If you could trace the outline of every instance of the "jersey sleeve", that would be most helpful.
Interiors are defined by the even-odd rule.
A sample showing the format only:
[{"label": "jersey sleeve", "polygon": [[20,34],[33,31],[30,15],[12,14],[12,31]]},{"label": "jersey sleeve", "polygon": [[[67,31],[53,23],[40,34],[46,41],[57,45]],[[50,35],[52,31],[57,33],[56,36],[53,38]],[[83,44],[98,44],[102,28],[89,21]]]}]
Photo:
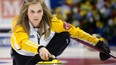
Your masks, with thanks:
[{"label": "jersey sleeve", "polygon": [[[15,24],[17,20],[15,19],[14,19],[12,27],[13,31],[12,29],[11,41],[11,45],[14,50],[18,51],[19,50],[23,50],[28,52],[37,53],[38,53],[37,50],[40,45],[37,44],[30,41],[29,38],[28,34],[26,33],[21,25],[16,26],[18,27],[14,27],[15,25],[13,24]],[[16,29],[13,29],[14,28]]]},{"label": "jersey sleeve", "polygon": [[97,38],[92,36],[88,33],[83,31],[83,30],[78,27],[76,27],[70,24],[58,19],[55,17],[52,19],[52,30],[56,32],[56,33],[65,32],[70,32],[68,33],[72,36],[71,37],[80,39],[93,44],[98,44],[96,43],[100,40]]}]

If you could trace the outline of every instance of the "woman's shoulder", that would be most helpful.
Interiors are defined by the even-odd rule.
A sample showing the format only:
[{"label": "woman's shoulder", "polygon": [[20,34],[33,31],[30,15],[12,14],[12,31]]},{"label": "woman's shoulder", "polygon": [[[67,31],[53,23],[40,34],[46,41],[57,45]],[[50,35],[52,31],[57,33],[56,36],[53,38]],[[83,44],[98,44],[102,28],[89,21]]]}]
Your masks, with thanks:
[{"label": "woman's shoulder", "polygon": [[55,16],[53,16],[51,20],[52,23],[63,23],[63,21]]},{"label": "woman's shoulder", "polygon": [[52,16],[51,21],[57,21],[58,19],[54,14],[53,17]]},{"label": "woman's shoulder", "polygon": [[17,25],[18,20],[19,16],[17,14],[13,19],[12,24],[12,28],[13,30],[15,26],[20,27],[21,27],[21,25]]}]

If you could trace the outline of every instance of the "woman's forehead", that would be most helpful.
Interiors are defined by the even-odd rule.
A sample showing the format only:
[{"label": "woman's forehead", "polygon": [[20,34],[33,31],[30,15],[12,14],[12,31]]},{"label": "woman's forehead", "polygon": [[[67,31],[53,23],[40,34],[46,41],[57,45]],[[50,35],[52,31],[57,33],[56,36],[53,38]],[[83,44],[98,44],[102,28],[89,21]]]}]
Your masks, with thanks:
[{"label": "woman's forehead", "polygon": [[40,3],[36,3],[34,4],[30,4],[28,8],[30,11],[30,9],[33,10],[38,10],[42,9],[42,7]]},{"label": "woman's forehead", "polygon": [[29,3],[37,3],[38,2],[43,3],[45,1],[43,0],[24,0],[24,2]]}]

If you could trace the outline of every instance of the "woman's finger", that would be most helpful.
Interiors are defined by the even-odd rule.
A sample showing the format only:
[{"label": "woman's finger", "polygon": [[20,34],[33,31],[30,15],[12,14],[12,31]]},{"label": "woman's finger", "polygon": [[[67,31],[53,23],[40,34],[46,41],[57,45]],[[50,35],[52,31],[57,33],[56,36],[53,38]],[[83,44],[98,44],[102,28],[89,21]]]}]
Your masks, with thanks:
[{"label": "woman's finger", "polygon": [[49,60],[49,56],[47,52],[45,55],[45,60]]}]

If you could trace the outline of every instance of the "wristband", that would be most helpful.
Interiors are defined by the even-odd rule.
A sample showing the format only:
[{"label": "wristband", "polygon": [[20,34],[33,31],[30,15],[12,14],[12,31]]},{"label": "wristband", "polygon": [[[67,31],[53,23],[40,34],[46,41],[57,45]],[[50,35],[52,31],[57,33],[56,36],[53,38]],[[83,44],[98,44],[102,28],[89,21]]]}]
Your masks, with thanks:
[{"label": "wristband", "polygon": [[39,54],[39,50],[45,46],[43,46],[42,45],[38,47],[38,52]]}]

